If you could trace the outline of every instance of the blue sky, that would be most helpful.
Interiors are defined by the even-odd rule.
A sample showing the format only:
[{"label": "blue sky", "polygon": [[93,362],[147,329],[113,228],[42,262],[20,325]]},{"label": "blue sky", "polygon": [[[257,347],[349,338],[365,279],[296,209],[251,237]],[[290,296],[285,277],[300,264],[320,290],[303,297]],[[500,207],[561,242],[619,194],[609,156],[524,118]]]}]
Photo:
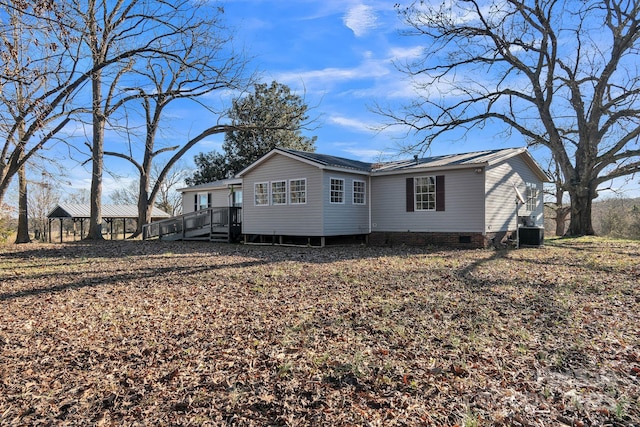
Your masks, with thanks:
[{"label": "blue sky", "polygon": [[[394,67],[394,61],[409,60],[421,54],[421,39],[401,35],[402,24],[391,1],[298,0],[290,2],[281,0],[231,0],[223,2],[225,23],[235,31],[234,44],[243,49],[251,59],[250,69],[258,71],[262,82],[276,81],[288,85],[294,92],[303,97],[310,108],[309,115],[314,121],[304,134],[317,137],[316,148],[318,152],[366,161],[373,161],[398,156],[400,148],[406,141],[400,129],[381,131],[376,130],[384,119],[370,110],[374,103],[395,104],[408,102],[415,94],[408,80]],[[189,108],[182,104],[172,110],[173,120],[160,136],[168,141],[185,139],[196,134],[217,118],[193,105]],[[524,145],[524,141],[518,137],[507,140],[495,137],[495,132],[489,132],[471,141],[457,141],[455,136],[432,146],[431,155]],[[128,163],[113,158],[106,158],[108,172],[104,177],[104,200],[113,189],[124,186],[135,179],[135,171]],[[193,168],[193,156],[199,152],[220,151],[224,137],[220,133],[196,145],[184,158],[183,164]],[[90,188],[90,163],[82,167],[74,165],[68,173],[73,189]],[[122,135],[106,134],[108,146],[122,140]]]},{"label": "blue sky", "polygon": [[[394,63],[410,60],[421,54],[424,40],[399,34],[404,27],[390,1],[308,0],[230,0],[223,3],[226,23],[236,30],[234,44],[242,47],[252,59],[250,67],[260,72],[261,81],[268,83],[274,80],[287,85],[297,94],[303,96],[310,107],[310,116],[315,119],[314,128],[304,133],[309,136],[317,136],[317,152],[368,161],[397,157],[402,144],[414,142],[411,135],[407,139],[400,129],[375,131],[384,119],[370,111],[373,104],[398,105],[409,102],[416,94],[406,76],[395,68]],[[525,146],[525,141],[517,133],[507,137],[494,127],[488,125],[481,131],[474,131],[473,138],[462,139],[454,133],[434,143],[427,154],[434,155],[498,148]],[[196,134],[217,119],[204,111],[183,107],[173,111],[174,121],[162,134],[168,140],[183,140]],[[105,173],[104,182],[105,201],[114,188],[125,186],[136,178],[133,170],[128,164],[107,159],[108,167],[119,179]],[[198,144],[184,157],[183,165],[193,168],[193,156],[199,152],[219,151],[224,135],[217,135]],[[73,189],[89,188],[90,177],[88,165],[83,168],[76,166],[68,172]],[[545,152],[541,150],[532,153],[544,167],[546,163]],[[637,180],[625,189],[638,189]]]},{"label": "blue sky", "polygon": [[[274,80],[286,84],[305,98],[318,127],[307,133],[318,136],[317,151],[362,160],[375,160],[382,156],[396,156],[400,146],[406,142],[400,130],[380,132],[375,130],[384,118],[369,111],[375,102],[392,105],[409,101],[415,94],[409,82],[394,66],[394,61],[403,62],[421,54],[423,40],[401,35],[402,25],[391,1],[323,1],[307,0],[293,2],[249,0],[225,2],[225,13],[229,22],[238,28],[238,37],[256,57],[255,64],[262,72],[262,79],[267,82]],[[431,154],[438,154],[502,146],[524,145],[522,139],[511,141],[496,141],[488,135],[488,139],[452,146],[448,143],[433,146]]]}]

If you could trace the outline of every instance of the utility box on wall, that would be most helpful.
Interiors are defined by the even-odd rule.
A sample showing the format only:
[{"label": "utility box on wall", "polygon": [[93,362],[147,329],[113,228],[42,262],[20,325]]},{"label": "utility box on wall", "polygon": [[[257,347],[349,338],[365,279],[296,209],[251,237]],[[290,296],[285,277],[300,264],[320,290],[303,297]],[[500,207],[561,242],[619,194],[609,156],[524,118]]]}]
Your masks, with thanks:
[{"label": "utility box on wall", "polygon": [[536,246],[538,247],[543,245],[544,237],[544,227],[518,227],[518,238],[519,246]]}]

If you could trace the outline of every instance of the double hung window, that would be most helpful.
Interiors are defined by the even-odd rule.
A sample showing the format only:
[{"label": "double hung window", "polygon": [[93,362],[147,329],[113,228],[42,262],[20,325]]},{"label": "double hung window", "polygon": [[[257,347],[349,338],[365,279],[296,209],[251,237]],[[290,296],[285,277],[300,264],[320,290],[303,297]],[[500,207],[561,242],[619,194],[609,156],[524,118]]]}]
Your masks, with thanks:
[{"label": "double hung window", "polygon": [[535,211],[537,207],[538,193],[538,189],[535,183],[526,182],[526,209],[530,211]]},{"label": "double hung window", "polygon": [[364,205],[366,200],[366,185],[364,181],[354,180],[353,183],[353,204],[358,205]]},{"label": "double hung window", "polygon": [[287,203],[286,181],[272,181],[271,184],[271,205],[283,205]]},{"label": "double hung window", "polygon": [[344,179],[332,178],[330,180],[330,203],[335,204],[344,204]]},{"label": "double hung window", "polygon": [[414,193],[415,199],[415,211],[426,210],[436,210],[436,179],[432,176],[428,176],[426,177],[417,177],[414,179],[415,189]]},{"label": "double hung window", "polygon": [[306,179],[295,179],[289,181],[289,200],[290,204],[306,204]]},{"label": "double hung window", "polygon": [[256,206],[263,206],[269,204],[269,188],[268,183],[264,182],[265,183],[254,183],[254,200]]}]

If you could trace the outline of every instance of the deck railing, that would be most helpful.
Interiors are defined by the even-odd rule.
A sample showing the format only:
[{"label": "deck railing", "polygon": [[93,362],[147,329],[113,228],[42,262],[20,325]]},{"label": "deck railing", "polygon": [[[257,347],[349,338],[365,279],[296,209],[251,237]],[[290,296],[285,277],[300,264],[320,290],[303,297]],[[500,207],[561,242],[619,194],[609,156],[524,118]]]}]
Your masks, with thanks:
[{"label": "deck railing", "polygon": [[241,224],[242,220],[240,207],[212,207],[181,215],[165,220],[153,222],[143,226],[143,235],[144,239],[152,239],[150,238],[181,240],[187,239],[199,235],[204,235],[209,234],[210,238],[226,233],[228,241],[232,241],[239,237],[241,233]]}]

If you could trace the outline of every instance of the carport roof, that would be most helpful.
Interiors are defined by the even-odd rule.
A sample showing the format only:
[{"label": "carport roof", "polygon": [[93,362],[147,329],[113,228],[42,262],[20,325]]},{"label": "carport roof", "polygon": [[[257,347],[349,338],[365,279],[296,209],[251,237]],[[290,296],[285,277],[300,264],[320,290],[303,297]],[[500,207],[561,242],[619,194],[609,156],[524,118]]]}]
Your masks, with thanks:
[{"label": "carport roof", "polygon": [[[46,216],[49,218],[77,218],[79,219],[90,218],[90,204],[59,204]],[[138,218],[138,209],[136,205],[102,205],[102,218]],[[156,207],[153,207],[151,218],[170,218],[169,214]]]}]

